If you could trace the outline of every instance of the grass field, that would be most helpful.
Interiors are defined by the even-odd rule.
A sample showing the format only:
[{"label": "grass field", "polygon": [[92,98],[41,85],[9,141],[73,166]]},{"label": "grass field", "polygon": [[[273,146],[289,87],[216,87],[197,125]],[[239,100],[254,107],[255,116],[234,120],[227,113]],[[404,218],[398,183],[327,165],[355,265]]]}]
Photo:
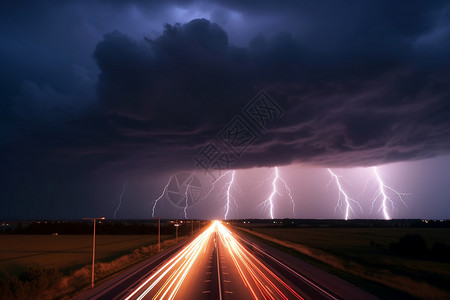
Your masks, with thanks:
[{"label": "grass field", "polygon": [[[284,228],[252,228],[252,232],[262,234],[277,239],[272,242],[286,241],[285,247],[295,250],[327,265],[332,269],[350,276],[362,286],[371,288],[367,281],[372,281],[400,291],[404,293],[422,298],[445,298],[450,297],[450,263],[439,262],[428,259],[407,258],[394,254],[389,248],[390,243],[398,242],[399,238],[408,234],[418,234],[425,238],[429,249],[436,240],[450,245],[450,229],[415,228]],[[372,292],[378,292],[379,286],[373,287]],[[383,296],[383,291],[378,295]]]},{"label": "grass field", "polygon": [[[0,235],[0,277],[4,278],[11,276],[18,275],[30,267],[54,267],[66,273],[80,267],[91,263],[92,259],[92,236],[86,235],[60,235],[56,236],[48,235]],[[96,242],[96,262],[108,261],[146,245],[157,243],[157,236],[151,235],[97,235]],[[172,236],[161,236],[162,241]]]}]

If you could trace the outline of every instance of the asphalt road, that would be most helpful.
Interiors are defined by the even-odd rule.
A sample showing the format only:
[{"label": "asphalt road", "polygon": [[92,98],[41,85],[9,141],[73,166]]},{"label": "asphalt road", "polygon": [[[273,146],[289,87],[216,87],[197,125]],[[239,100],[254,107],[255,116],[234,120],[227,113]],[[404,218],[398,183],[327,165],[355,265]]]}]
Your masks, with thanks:
[{"label": "asphalt road", "polygon": [[315,268],[277,250],[230,230],[219,222],[213,222],[209,227],[192,241],[166,252],[119,277],[83,295],[78,299],[191,299],[195,300],[210,299],[369,299],[374,297],[336,277]]}]

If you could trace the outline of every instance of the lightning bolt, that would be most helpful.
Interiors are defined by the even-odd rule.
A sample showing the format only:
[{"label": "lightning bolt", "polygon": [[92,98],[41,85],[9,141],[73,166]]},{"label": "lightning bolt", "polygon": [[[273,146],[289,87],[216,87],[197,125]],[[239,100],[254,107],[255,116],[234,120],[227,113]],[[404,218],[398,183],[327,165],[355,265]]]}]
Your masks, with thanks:
[{"label": "lightning bolt", "polygon": [[287,192],[288,196],[289,197],[291,201],[292,207],[293,216],[295,216],[295,203],[293,197],[291,193],[291,189],[290,188],[287,184],[285,180],[281,177],[278,178],[283,182],[283,183]]},{"label": "lightning bolt", "polygon": [[186,189],[184,194],[185,200],[185,204],[184,211],[185,219],[187,219],[187,215],[188,201],[189,196],[188,193],[191,186],[191,184],[193,180],[193,174],[186,180],[189,181],[186,186]]},{"label": "lightning bolt", "polygon": [[161,194],[154,202],[154,204],[152,210],[152,217],[154,217],[155,213],[155,209],[160,199],[165,195],[166,195],[167,189],[173,177],[172,175],[163,190]]},{"label": "lightning bolt", "polygon": [[211,189],[209,191],[200,201],[201,201],[207,198],[215,188],[215,184],[221,179],[231,172],[233,171],[230,170],[226,172],[220,176],[214,181],[213,181],[211,185]]},{"label": "lightning bolt", "polygon": [[[274,175],[276,176],[271,175],[274,177],[272,181],[272,192],[268,198],[260,204],[264,206],[269,208],[269,212],[271,219],[274,219],[274,197],[276,194],[280,196],[282,194],[278,191],[277,187],[277,183],[279,179],[284,185],[287,194],[291,201],[293,214],[295,217],[295,203],[292,196],[290,187],[288,186],[286,182],[279,174],[279,172],[278,167],[274,167]],[[270,178],[270,177],[266,179],[257,187],[259,187],[260,186]]]},{"label": "lightning bolt", "polygon": [[226,197],[227,201],[226,202],[226,210],[224,218],[226,220],[229,213],[230,205],[230,199],[233,199],[236,206],[237,206],[237,204],[234,197],[230,194],[231,188],[234,182],[235,178],[235,170],[232,171],[231,180],[227,183],[226,188],[227,186]]},{"label": "lightning bolt", "polygon": [[[123,186],[122,192],[119,198],[119,203],[117,207],[114,212],[114,218],[115,220],[118,211],[122,203],[123,196],[126,194],[126,189],[127,183],[126,180]],[[128,195],[127,196],[128,198]]]},{"label": "lightning bolt", "polygon": [[383,212],[384,217],[386,220],[390,220],[391,218],[387,210],[388,202],[389,202],[391,207],[395,209],[394,204],[392,197],[388,195],[389,191],[395,194],[402,202],[407,207],[406,203],[402,197],[403,196],[408,195],[397,191],[383,182],[378,172],[378,170],[376,166],[375,165],[372,169],[378,183],[378,186],[377,193],[372,202],[371,211],[373,210],[374,203],[375,203],[377,199],[381,198],[381,205],[379,210],[378,211],[382,210]]},{"label": "lightning bolt", "polygon": [[342,205],[341,196],[341,194],[344,198],[344,201],[346,205],[345,214],[345,220],[348,220],[350,210],[354,213],[351,203],[352,202],[356,203],[359,207],[362,213],[362,208],[358,202],[353,199],[349,197],[342,187],[338,176],[329,168],[327,169],[331,176],[331,179],[327,185],[327,187],[330,185],[333,180],[335,180],[339,191],[337,204],[336,205],[335,209],[340,209]]}]

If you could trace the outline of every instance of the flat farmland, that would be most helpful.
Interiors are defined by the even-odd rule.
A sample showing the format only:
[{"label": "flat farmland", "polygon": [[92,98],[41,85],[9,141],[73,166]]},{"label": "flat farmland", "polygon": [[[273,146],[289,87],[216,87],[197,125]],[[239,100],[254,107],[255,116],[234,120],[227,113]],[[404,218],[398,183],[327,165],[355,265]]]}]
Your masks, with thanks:
[{"label": "flat farmland", "polygon": [[[450,243],[450,229],[446,228],[351,228],[265,228],[253,228],[252,230],[297,243],[329,251],[346,252],[348,250],[360,252],[374,252],[374,243],[380,246],[389,246],[390,243],[397,242],[399,238],[407,234],[418,234],[424,237],[430,247],[434,241],[440,241]],[[243,228],[251,228],[250,226]]]},{"label": "flat farmland", "polygon": [[[0,277],[4,278],[11,276],[18,275],[30,267],[54,267],[66,273],[77,268],[91,263],[92,259],[92,235],[0,235]],[[103,262],[108,261],[141,247],[157,243],[157,236],[153,235],[96,235],[96,262]],[[161,236],[161,241],[169,238],[172,236]]]},{"label": "flat farmland", "polygon": [[383,298],[392,298],[396,294],[385,294],[382,287],[371,283],[381,284],[402,292],[404,296],[411,296],[421,298],[448,299],[450,295],[450,262],[437,260],[431,255],[425,258],[407,257],[397,254],[391,250],[391,243],[397,243],[402,236],[419,234],[426,241],[427,251],[431,251],[435,242],[450,244],[450,229],[446,228],[271,228],[255,227],[245,226],[250,233],[302,254],[304,259],[308,257],[325,265],[325,269],[356,283]]}]

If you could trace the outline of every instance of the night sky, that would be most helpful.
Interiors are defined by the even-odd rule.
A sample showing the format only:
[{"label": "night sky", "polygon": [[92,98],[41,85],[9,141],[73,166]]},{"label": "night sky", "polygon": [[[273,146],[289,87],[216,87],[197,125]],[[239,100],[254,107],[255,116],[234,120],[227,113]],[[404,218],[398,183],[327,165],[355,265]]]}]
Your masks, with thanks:
[{"label": "night sky", "polygon": [[[388,207],[391,218],[450,218],[450,4],[445,1],[236,1],[2,1],[0,9],[0,219],[38,218],[71,219],[94,216],[125,218],[151,218],[153,205],[172,176],[186,178],[202,192],[189,198],[188,218],[223,218],[226,211],[226,193],[231,174],[218,168],[236,170],[228,218],[268,218],[267,200],[272,191],[275,165],[291,191],[295,205],[294,211],[283,182],[278,181],[274,197],[274,217],[321,218],[344,218],[345,205],[336,208],[339,192],[327,169],[337,174],[346,193],[360,205],[353,203],[350,218],[383,218],[373,166],[377,166],[384,183],[402,193],[406,205],[394,194],[392,198],[396,208]],[[154,217],[183,218],[184,212],[166,192],[154,211]],[[204,153],[215,148],[222,163],[204,165]],[[253,113],[260,103],[270,104],[270,108],[262,108],[265,117],[257,118]],[[219,175],[223,175],[209,196],[204,197]],[[241,132],[237,140],[230,142],[232,132]]]}]

